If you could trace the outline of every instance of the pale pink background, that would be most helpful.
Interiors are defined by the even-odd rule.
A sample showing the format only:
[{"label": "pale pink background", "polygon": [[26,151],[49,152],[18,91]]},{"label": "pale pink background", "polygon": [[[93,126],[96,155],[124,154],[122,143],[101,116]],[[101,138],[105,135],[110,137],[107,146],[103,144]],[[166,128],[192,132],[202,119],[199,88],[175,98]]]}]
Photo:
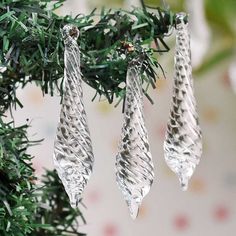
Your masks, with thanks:
[{"label": "pale pink background", "polygon": [[[173,65],[173,56],[174,46],[170,52],[162,57],[162,64],[166,71],[167,80],[161,79],[157,82],[158,90],[150,90],[150,94],[155,102],[153,106],[145,99],[145,114],[151,148],[155,166],[155,181],[148,196],[144,200],[139,217],[134,222],[130,217],[124,199],[116,184],[114,167],[117,148],[117,143],[120,133],[122,121],[121,106],[114,108],[105,101],[90,102],[95,91],[84,84],[85,101],[96,161],[93,175],[84,194],[84,202],[88,208],[82,210],[88,223],[79,230],[84,231],[90,236],[223,236],[235,236],[236,232],[236,147],[235,143],[236,133],[236,96],[231,88],[226,71],[227,65],[221,65],[215,70],[201,77],[195,77],[195,89],[204,141],[204,150],[202,159],[191,181],[188,192],[182,192],[176,177],[166,166],[163,155],[163,146],[164,133],[169,111],[172,85]],[[28,117],[32,126],[29,131],[30,139],[46,138],[41,145],[31,148],[30,152],[35,156],[33,163],[39,177],[43,172],[43,168],[53,168],[52,158],[53,150],[53,143],[60,110],[59,97],[42,96],[41,91],[36,86],[32,85],[17,93],[25,108],[13,112],[16,120],[16,124],[24,124]],[[61,10],[60,14],[85,12],[89,10],[89,5],[84,1],[69,0],[65,7]]]}]

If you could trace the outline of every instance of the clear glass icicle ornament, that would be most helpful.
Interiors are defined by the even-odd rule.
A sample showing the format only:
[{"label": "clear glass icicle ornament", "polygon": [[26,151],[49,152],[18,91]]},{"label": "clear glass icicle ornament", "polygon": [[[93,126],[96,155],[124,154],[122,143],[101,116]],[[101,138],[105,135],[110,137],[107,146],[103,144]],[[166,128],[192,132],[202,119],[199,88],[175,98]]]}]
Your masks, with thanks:
[{"label": "clear glass icicle ornament", "polygon": [[177,28],[176,37],[175,68],[174,77],[174,85],[170,116],[167,126],[167,130],[164,145],[164,152],[166,161],[171,170],[175,172],[179,179],[183,190],[187,190],[188,186],[188,182],[192,175],[197,164],[199,163],[202,152],[202,137],[200,127],[199,128],[198,115],[196,109],[196,103],[194,95],[191,63],[190,42],[190,38],[187,24],[183,21],[187,14],[181,13],[177,17],[176,30]]},{"label": "clear glass icicle ornament", "polygon": [[124,114],[124,121],[122,129],[121,138],[119,144],[119,150],[116,159],[116,180],[123,194],[129,208],[131,216],[134,220],[137,217],[139,208],[143,199],[149,191],[153,181],[154,176],[152,159],[149,146],[147,131],[144,123],[143,110],[143,95],[140,71],[141,62],[133,61],[128,68],[126,82],[126,94]]},{"label": "clear glass icicle ornament", "polygon": [[67,25],[62,29],[62,33],[64,40],[65,47],[64,56],[65,67],[64,72],[64,90],[59,123],[57,128],[57,132],[54,147],[54,161],[55,167],[60,178],[69,197],[71,206],[76,208],[81,198],[81,195],[92,171],[94,160],[92,147],[83,100],[83,93],[81,84],[80,59],[80,52],[77,43],[77,39],[79,35],[79,31],[75,26]]}]

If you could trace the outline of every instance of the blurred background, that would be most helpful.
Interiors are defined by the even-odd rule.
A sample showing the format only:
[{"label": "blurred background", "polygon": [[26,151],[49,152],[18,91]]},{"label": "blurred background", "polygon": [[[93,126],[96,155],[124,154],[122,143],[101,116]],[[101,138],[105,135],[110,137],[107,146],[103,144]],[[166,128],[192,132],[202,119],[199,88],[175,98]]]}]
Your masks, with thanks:
[{"label": "blurred background", "polygon": [[[170,52],[158,56],[161,64],[165,69],[167,80],[159,73],[160,78],[157,82],[157,89],[149,92],[155,103],[152,105],[145,99],[145,114],[151,148],[155,166],[155,181],[150,192],[144,200],[138,219],[134,221],[130,218],[124,199],[116,184],[114,167],[118,141],[120,134],[122,121],[121,106],[116,108],[104,101],[90,102],[95,92],[84,84],[84,92],[90,130],[94,147],[94,152],[96,160],[94,172],[84,194],[84,203],[87,208],[82,209],[88,224],[81,227],[80,231],[84,231],[90,236],[142,236],[146,235],[155,236],[235,236],[236,232],[236,50],[236,17],[236,0],[190,0],[182,1],[168,0],[164,1],[149,0],[144,3],[153,6],[169,6],[172,11],[185,11],[190,13],[190,23],[192,42],[192,52],[194,71],[195,93],[197,101],[204,141],[204,148],[201,161],[194,174],[187,192],[181,191],[177,178],[167,167],[164,161],[163,148],[164,134],[169,112],[171,98],[173,71],[174,35],[169,41]],[[30,153],[34,155],[34,166],[39,177],[44,173],[44,167],[53,168],[52,158],[54,138],[59,117],[60,103],[60,97],[42,96],[40,89],[33,85],[17,92],[25,108],[13,112],[17,124],[24,124],[27,118],[32,127],[29,131],[31,140],[45,138],[41,145],[30,148]],[[56,12],[61,15],[69,14],[88,13],[95,7],[120,8],[129,9],[133,6],[140,6],[140,2],[136,0],[69,0]]]}]

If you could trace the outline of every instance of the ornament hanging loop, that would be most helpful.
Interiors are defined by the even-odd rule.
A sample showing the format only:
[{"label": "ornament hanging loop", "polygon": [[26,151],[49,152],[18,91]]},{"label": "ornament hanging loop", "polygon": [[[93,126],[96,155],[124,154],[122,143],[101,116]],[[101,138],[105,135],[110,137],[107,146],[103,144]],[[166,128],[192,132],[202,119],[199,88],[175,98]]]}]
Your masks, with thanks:
[{"label": "ornament hanging loop", "polygon": [[187,14],[184,12],[179,12],[181,13],[177,13],[175,19],[175,28],[178,29],[178,25],[179,26],[183,24],[187,24],[188,22],[188,14]]},{"label": "ornament hanging loop", "polygon": [[62,36],[63,38],[64,44],[69,46],[73,43],[77,43],[77,40],[80,34],[80,33],[77,27],[73,25],[65,25],[61,31]]}]

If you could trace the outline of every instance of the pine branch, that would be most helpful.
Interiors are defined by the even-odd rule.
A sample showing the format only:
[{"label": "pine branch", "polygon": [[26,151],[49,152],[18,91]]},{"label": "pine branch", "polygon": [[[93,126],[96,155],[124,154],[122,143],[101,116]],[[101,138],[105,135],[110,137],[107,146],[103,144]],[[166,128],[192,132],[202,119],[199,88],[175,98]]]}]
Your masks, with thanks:
[{"label": "pine branch", "polygon": [[40,223],[43,221],[49,226],[47,227],[38,227],[33,235],[38,236],[45,235],[50,236],[63,235],[84,236],[85,234],[79,232],[78,229],[79,226],[86,223],[86,222],[81,212],[78,208],[76,209],[72,209],[69,203],[68,197],[65,192],[62,184],[55,170],[51,171],[47,170],[42,180],[43,187],[36,192],[39,194],[38,203],[40,207],[37,208],[36,220]]},{"label": "pine branch", "polygon": [[38,236],[45,235],[49,236],[68,235],[81,236],[86,235],[78,232],[78,226],[86,223],[84,217],[79,209],[71,209],[68,198],[58,177],[55,171],[46,171],[42,181],[43,187],[39,188],[35,183],[34,169],[32,167],[32,157],[26,153],[27,148],[35,143],[28,140],[26,131],[28,127],[27,125],[14,128],[12,123],[4,123],[0,117],[0,236],[22,236],[31,235]]},{"label": "pine branch", "polygon": [[[47,1],[25,0],[14,1],[8,0],[0,4],[0,45],[3,45],[0,52],[0,68],[3,72],[0,73],[0,91],[1,101],[0,106],[1,110],[7,109],[10,104],[21,105],[16,96],[15,92],[18,86],[24,87],[27,83],[34,82],[42,88],[43,93],[49,93],[53,95],[55,89],[59,90],[62,96],[63,60],[63,52],[64,48],[61,37],[60,30],[64,24],[71,23],[77,26],[80,30],[81,35],[78,40],[82,54],[81,57],[82,72],[84,81],[96,90],[96,94],[105,96],[111,104],[115,97],[120,98],[126,89],[120,86],[125,80],[128,62],[133,58],[145,52],[147,64],[142,67],[145,73],[149,83],[154,84],[156,80],[156,68],[160,67],[154,54],[155,48],[149,47],[154,39],[163,44],[165,35],[169,32],[171,27],[175,24],[175,15],[169,11],[158,9],[155,14],[141,9],[135,9],[129,12],[122,10],[113,11],[111,10],[101,12],[98,22],[94,21],[97,17],[95,11],[86,16],[80,15],[74,18],[68,16],[60,17],[47,8]],[[131,43],[134,49],[131,53],[129,48],[125,47],[126,43]],[[55,1],[54,8],[63,3],[63,1]]]},{"label": "pine branch", "polygon": [[32,164],[30,164],[32,158],[25,151],[29,143],[26,134],[26,130],[27,126],[22,126],[17,128],[13,128],[11,123],[5,124],[0,117],[0,235],[27,235],[32,232],[33,219],[32,216],[34,213],[36,208],[35,199],[31,192],[34,188],[34,183],[35,178],[33,174]]}]

